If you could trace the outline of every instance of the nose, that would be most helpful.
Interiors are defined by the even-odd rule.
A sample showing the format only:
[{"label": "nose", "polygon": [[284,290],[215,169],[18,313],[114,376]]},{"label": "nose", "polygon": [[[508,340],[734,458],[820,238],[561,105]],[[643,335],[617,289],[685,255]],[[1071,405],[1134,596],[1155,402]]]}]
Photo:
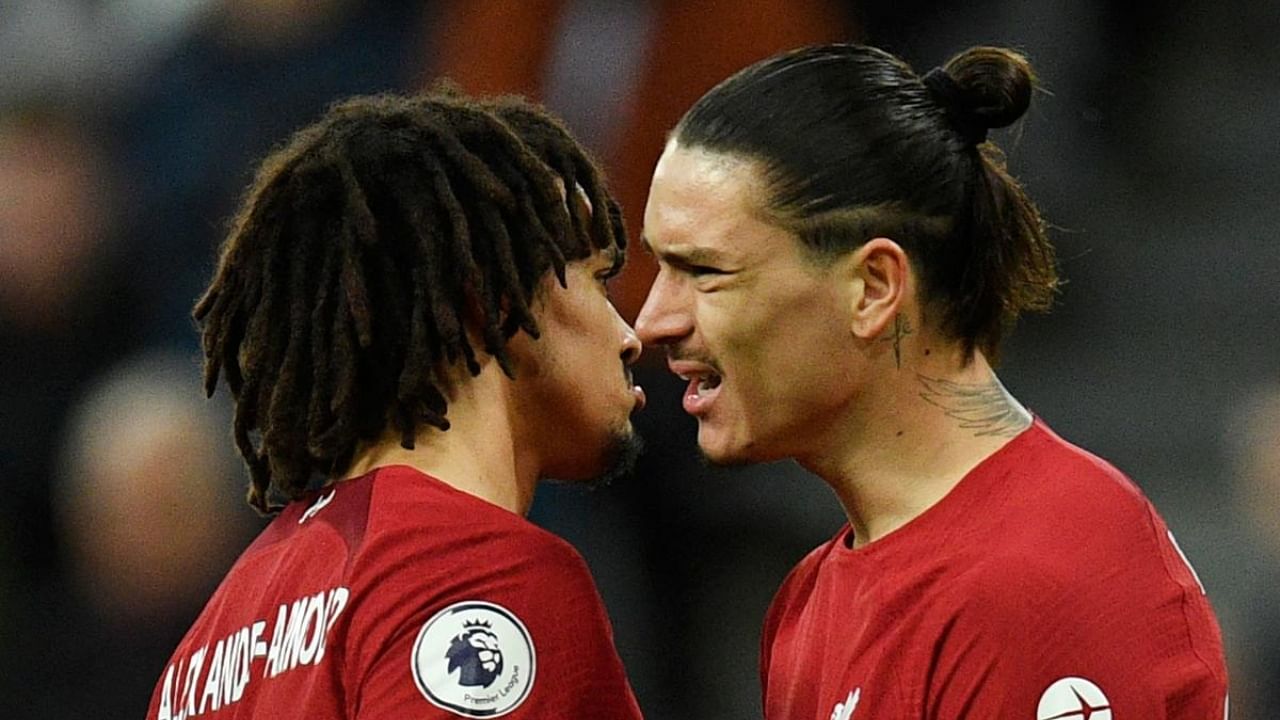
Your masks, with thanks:
[{"label": "nose", "polygon": [[671,278],[665,270],[660,270],[651,287],[636,321],[636,331],[642,343],[650,345],[667,345],[678,341],[690,332],[690,325],[687,312],[681,305],[681,294],[677,282]]}]

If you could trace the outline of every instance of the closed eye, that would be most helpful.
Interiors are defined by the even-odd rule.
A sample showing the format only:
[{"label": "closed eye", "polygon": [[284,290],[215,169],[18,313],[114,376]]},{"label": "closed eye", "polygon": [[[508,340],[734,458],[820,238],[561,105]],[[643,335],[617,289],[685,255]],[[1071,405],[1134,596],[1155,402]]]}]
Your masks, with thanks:
[{"label": "closed eye", "polygon": [[688,262],[680,258],[671,258],[665,263],[676,271],[696,279],[714,276],[720,276],[730,274],[730,271],[711,265]]},{"label": "closed eye", "polygon": [[703,265],[688,265],[684,270],[694,277],[728,274],[727,272],[721,269],[715,267]]},{"label": "closed eye", "polygon": [[611,299],[611,294],[609,288],[609,280],[617,276],[619,272],[619,268],[611,267],[595,273],[595,278],[602,289],[606,297]]},{"label": "closed eye", "polygon": [[622,270],[625,257],[622,253],[615,250],[608,253],[605,259],[609,261],[609,264],[601,266],[595,271],[594,277],[598,283],[605,287],[607,292],[607,282],[618,275]]}]

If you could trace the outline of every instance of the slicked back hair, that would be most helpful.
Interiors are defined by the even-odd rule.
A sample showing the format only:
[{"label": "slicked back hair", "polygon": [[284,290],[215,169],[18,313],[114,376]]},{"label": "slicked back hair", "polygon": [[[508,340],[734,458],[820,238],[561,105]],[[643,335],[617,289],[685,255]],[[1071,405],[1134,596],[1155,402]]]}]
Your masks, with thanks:
[{"label": "slicked back hair", "polygon": [[901,243],[919,274],[927,318],[947,336],[960,342],[967,358],[979,351],[996,363],[1002,339],[1022,312],[1049,310],[1059,283],[1054,250],[1037,206],[1007,169],[1002,152],[986,135],[988,129],[1008,126],[1027,112],[1036,79],[1027,58],[1006,48],[971,47],[922,79],[900,59],[873,47],[843,44],[803,48],[770,58],[744,69],[706,93],[683,117],[673,134],[681,146],[740,156],[762,164],[768,196],[765,218],[793,232],[817,260],[826,261],[857,249],[874,236],[886,236]]},{"label": "slicked back hair", "polygon": [[[270,514],[311,487],[313,480],[344,473],[359,442],[380,437],[392,423],[409,449],[421,423],[448,430],[446,384],[452,367],[462,362],[473,377],[480,372],[479,352],[493,357],[509,377],[515,374],[505,346],[517,332],[540,335],[532,309],[537,289],[549,270],[565,285],[565,264],[601,250],[622,258],[626,240],[618,209],[594,163],[558,121],[542,109],[517,98],[476,101],[449,89],[417,97],[384,95],[343,100],[264,160],[224,240],[214,279],[192,313],[202,331],[205,391],[212,396],[221,375],[235,398],[234,440],[250,471],[249,504]],[[580,187],[595,213],[573,197]]]}]

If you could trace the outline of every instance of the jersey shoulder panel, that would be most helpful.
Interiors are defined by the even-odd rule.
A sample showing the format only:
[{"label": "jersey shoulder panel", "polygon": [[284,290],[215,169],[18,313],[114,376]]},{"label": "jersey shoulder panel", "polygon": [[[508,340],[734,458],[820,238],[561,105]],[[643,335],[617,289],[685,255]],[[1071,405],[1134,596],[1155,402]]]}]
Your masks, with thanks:
[{"label": "jersey shoulder panel", "polygon": [[[1068,718],[1078,697],[1113,703],[1117,716],[1190,718],[1225,701],[1225,668],[1216,620],[1186,563],[1174,563],[1174,542],[1152,505],[1122,473],[1089,454],[1069,449],[1051,451],[1052,464],[1035,472],[1036,485],[1001,508],[1008,516],[952,566],[953,576],[928,607],[935,633],[930,703],[939,719],[978,708],[993,713],[1025,714],[1041,700]],[[982,687],[1003,687],[1001,698],[989,698]]]},{"label": "jersey shoulder panel", "polygon": [[520,517],[492,506],[478,506],[470,496],[438,498],[428,523],[404,521],[416,504],[412,497],[396,496],[395,507],[376,504],[375,512],[396,512],[373,522],[354,566],[351,635],[362,639],[348,685],[357,689],[350,705],[352,717],[433,716],[441,709],[467,717],[483,717],[497,710],[514,718],[589,716],[631,718],[639,713],[613,644],[612,628],[585,561],[569,543]]}]

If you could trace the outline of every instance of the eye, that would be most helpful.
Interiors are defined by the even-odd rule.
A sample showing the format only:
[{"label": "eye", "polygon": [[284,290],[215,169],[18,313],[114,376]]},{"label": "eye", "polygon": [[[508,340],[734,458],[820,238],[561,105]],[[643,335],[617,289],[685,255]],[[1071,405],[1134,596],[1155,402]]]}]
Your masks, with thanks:
[{"label": "eye", "polygon": [[604,292],[605,296],[610,298],[609,281],[617,275],[618,271],[612,267],[604,270],[597,272],[594,277]]},{"label": "eye", "polygon": [[725,271],[714,267],[703,265],[689,265],[686,271],[693,277],[699,277],[719,275],[725,274]]}]

